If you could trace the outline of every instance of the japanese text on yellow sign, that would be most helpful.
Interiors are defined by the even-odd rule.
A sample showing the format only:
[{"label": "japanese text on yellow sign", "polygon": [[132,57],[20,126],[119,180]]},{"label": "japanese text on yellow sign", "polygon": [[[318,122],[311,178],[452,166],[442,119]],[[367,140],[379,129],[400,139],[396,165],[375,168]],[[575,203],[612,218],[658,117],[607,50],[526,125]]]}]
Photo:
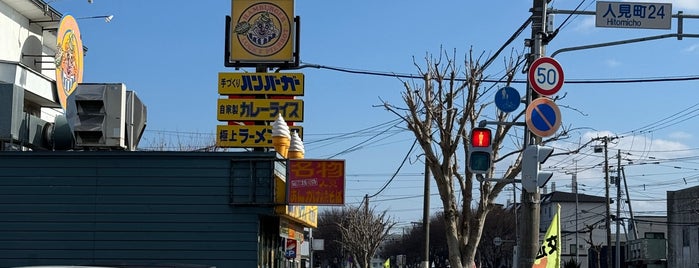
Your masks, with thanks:
[{"label": "japanese text on yellow sign", "polygon": [[[274,147],[272,143],[272,126],[257,126],[235,125],[219,125],[217,127],[216,146],[224,148],[270,148]],[[290,131],[297,131],[301,138],[303,135],[303,128],[300,126],[290,126]]]},{"label": "japanese text on yellow sign", "polygon": [[218,87],[219,94],[257,95],[279,95],[300,96],[304,95],[304,73],[219,73],[218,78],[219,82]]},{"label": "japanese text on yellow sign", "polygon": [[286,122],[298,122],[303,121],[303,101],[294,99],[218,99],[218,112],[217,119],[220,121],[274,121],[280,112]]}]

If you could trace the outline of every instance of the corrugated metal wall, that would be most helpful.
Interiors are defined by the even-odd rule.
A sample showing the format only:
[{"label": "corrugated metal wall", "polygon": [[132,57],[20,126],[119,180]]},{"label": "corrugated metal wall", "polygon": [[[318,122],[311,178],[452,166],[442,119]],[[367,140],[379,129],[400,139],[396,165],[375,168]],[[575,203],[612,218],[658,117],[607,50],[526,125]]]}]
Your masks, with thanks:
[{"label": "corrugated metal wall", "polygon": [[[232,173],[238,173],[231,163],[235,159],[257,159],[271,163],[249,170],[262,176],[250,180],[268,184],[251,191],[256,195],[273,197],[271,185],[274,154],[262,153],[196,153],[174,152],[0,152],[0,267],[46,264],[85,264],[126,261],[144,263],[180,263],[203,264],[221,267],[257,267],[258,237],[261,215],[272,215],[272,208],[261,206],[232,206]],[[236,161],[238,168],[249,168]]]}]

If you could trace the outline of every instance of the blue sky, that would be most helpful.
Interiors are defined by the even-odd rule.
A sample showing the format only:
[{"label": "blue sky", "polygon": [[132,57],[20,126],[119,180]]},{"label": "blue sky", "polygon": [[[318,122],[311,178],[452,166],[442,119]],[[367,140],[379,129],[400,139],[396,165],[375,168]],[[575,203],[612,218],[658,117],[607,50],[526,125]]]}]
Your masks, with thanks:
[{"label": "blue sky", "polygon": [[[59,11],[77,17],[115,15],[109,24],[99,20],[78,20],[84,44],[89,48],[85,61],[85,82],[122,82],[135,91],[148,107],[148,125],[140,147],[159,144],[203,146],[213,141],[216,125],[224,123],[216,121],[217,72],[237,72],[223,65],[224,19],[230,13],[231,1],[133,0],[96,0],[91,4],[82,0],[57,0],[50,3]],[[470,50],[485,59],[494,53],[530,15],[531,1],[494,0],[490,1],[308,1],[296,1],[295,13],[301,17],[301,63],[387,73],[416,74],[415,62],[423,68],[425,55],[438,55],[441,47],[450,53],[455,50],[459,63]],[[558,153],[573,149],[593,138],[609,134],[624,136],[610,145],[610,157],[620,148],[625,156],[625,169],[635,213],[657,215],[665,212],[665,191],[699,185],[699,141],[698,80],[679,82],[623,83],[566,83],[558,94],[564,126],[576,129],[569,139],[552,144]],[[394,128],[396,116],[377,106],[384,101],[402,107],[402,82],[394,77],[354,74],[323,69],[305,68],[305,119],[303,123],[307,158],[345,158],[347,165],[347,204],[357,205],[365,194],[373,195],[384,185],[400,165],[415,138],[400,124]],[[566,75],[566,81],[583,81],[683,77],[697,77],[696,63],[699,59],[699,39],[667,39],[563,53],[556,56]],[[370,201],[380,209],[388,209],[402,225],[421,219],[423,166],[418,152],[413,152],[399,174],[383,192]],[[671,30],[595,28],[593,16],[572,16],[546,50],[548,55],[562,48],[672,33],[678,29],[674,18]],[[588,145],[577,154],[552,158],[543,165],[553,171],[557,190],[570,192],[570,174],[577,164],[581,193],[604,196],[602,154],[594,154]],[[503,53],[485,73],[494,79],[502,75],[506,56],[525,54],[524,39],[532,33],[529,27]],[[699,1],[673,1],[673,13],[699,14]],[[554,0],[549,6],[561,10],[574,10],[580,1]],[[699,20],[684,19],[684,33],[699,34]],[[509,152],[522,142],[519,128],[503,151]],[[582,10],[595,11],[594,1],[587,0],[581,5]],[[440,210],[441,203],[435,195],[431,203],[432,212]],[[555,26],[559,27],[568,15],[555,16]],[[514,86],[523,96],[526,85],[515,82]],[[512,196],[509,190],[497,200],[503,203]],[[526,76],[520,72],[515,79],[522,82]],[[501,173],[508,166],[504,164],[496,169]]]}]

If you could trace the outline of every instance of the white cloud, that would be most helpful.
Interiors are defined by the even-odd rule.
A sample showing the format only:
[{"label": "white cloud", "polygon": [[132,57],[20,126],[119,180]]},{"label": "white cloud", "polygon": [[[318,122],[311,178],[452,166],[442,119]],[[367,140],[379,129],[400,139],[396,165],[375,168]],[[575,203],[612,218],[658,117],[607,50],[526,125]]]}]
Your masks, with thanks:
[{"label": "white cloud", "polygon": [[622,63],[614,59],[609,59],[605,61],[605,64],[610,67],[616,67],[621,65]]},{"label": "white cloud", "polygon": [[699,44],[693,44],[683,50],[686,52],[691,52],[689,53],[697,51],[699,48]]},{"label": "white cloud", "polygon": [[595,17],[593,16],[585,16],[583,17],[581,16],[576,20],[580,23],[575,23],[575,27],[574,30],[578,32],[588,33],[593,31],[596,27]]},{"label": "white cloud", "polygon": [[699,10],[699,1],[695,0],[674,0],[673,2],[672,0],[673,6],[673,12],[676,13],[676,11],[683,11],[692,10],[696,11]]},{"label": "white cloud", "polygon": [[686,140],[692,138],[692,134],[686,132],[680,131],[676,132],[670,133],[669,137],[673,139],[684,140]]},{"label": "white cloud", "polygon": [[[669,139],[654,138],[650,136],[640,135],[630,136],[626,136],[616,139],[609,143],[609,150],[615,151],[619,149],[623,151],[628,151],[640,157],[642,155],[648,156],[649,152],[653,154],[652,156],[658,158],[672,158],[684,156],[691,154],[691,152],[687,151],[690,147],[677,140],[684,140],[691,138],[691,134],[683,132],[675,132],[670,135]],[[606,131],[600,131],[598,132],[588,132],[582,135],[582,141],[588,141],[593,139],[607,136],[608,137],[615,137],[616,134]],[[591,144],[591,146],[597,144],[602,144],[601,140],[600,142]]]},{"label": "white cloud", "polygon": [[[699,11],[699,1],[695,0],[671,0],[672,5],[673,13],[677,13],[677,11]],[[646,2],[657,3],[668,2],[668,1],[646,0],[624,0],[624,2]]]}]

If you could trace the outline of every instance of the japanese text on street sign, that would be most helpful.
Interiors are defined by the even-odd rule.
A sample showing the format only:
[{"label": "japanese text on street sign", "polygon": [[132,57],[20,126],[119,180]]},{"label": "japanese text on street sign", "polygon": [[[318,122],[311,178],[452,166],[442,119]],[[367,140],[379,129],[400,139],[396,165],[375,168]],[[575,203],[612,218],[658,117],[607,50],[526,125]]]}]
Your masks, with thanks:
[{"label": "japanese text on street sign", "polygon": [[279,113],[287,122],[298,122],[303,121],[303,101],[294,99],[218,99],[218,105],[217,120],[222,121],[274,121]]},{"label": "japanese text on street sign", "polygon": [[[272,143],[272,126],[258,126],[236,125],[217,125],[216,146],[224,148],[270,148],[274,147]],[[300,137],[303,137],[303,128],[300,126],[289,126],[290,130],[298,132]]]},{"label": "japanese text on street sign", "polygon": [[624,28],[651,29],[671,29],[672,5],[669,3],[652,3],[630,2],[616,2],[598,1],[596,5],[596,27]]},{"label": "japanese text on street sign", "polygon": [[265,94],[274,95],[281,95],[300,96],[304,95],[304,73],[218,73],[218,90],[219,94],[261,95]]},{"label": "japanese text on street sign", "polygon": [[299,159],[290,159],[287,168],[289,173],[287,177],[287,194],[288,204],[327,205],[344,205],[345,169],[345,160],[321,160]]}]

